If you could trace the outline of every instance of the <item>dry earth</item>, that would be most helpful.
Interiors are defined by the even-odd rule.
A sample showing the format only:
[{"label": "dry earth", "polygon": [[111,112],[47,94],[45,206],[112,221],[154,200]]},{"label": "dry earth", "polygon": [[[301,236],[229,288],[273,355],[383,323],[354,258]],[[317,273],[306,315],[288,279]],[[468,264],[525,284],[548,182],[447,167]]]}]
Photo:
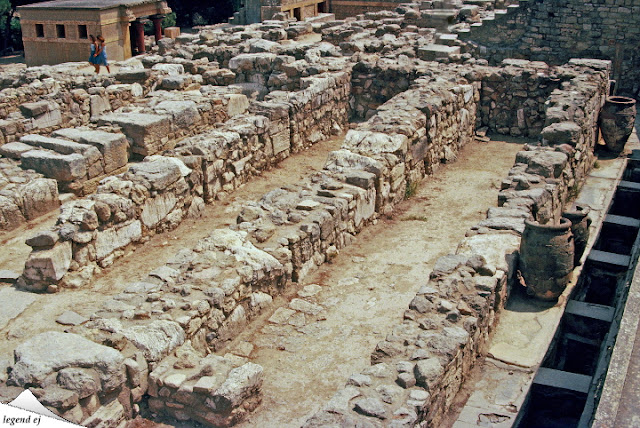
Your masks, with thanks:
[{"label": "dry earth", "polygon": [[[391,218],[381,218],[361,234],[330,263],[311,273],[302,284],[291,287],[289,294],[274,300],[273,310],[256,321],[224,351],[247,355],[254,362],[264,367],[263,403],[241,427],[298,427],[341,387],[350,376],[365,366],[374,347],[401,318],[418,288],[427,281],[431,267],[439,256],[453,252],[467,230],[484,217],[488,207],[496,205],[498,189],[523,142],[490,141],[474,143],[464,148],[455,163],[441,167],[434,176],[423,181],[414,196],[402,203]],[[208,207],[202,219],[186,221],[172,232],[155,236],[143,246],[119,260],[95,280],[92,289],[66,290],[59,293],[38,295],[34,303],[0,332],[0,359],[11,357],[12,350],[28,337],[50,329],[64,330],[64,326],[54,323],[57,316],[70,309],[88,317],[105,298],[118,292],[129,282],[140,280],[150,271],[162,265],[181,248],[190,247],[212,230],[233,223],[243,202],[257,199],[268,190],[298,181],[311,172],[322,168],[328,152],[339,148],[340,138],[315,145],[312,149],[291,157],[237,191],[228,200]],[[28,230],[41,228],[42,224],[33,224],[1,238],[0,269],[21,270],[29,249],[23,242]],[[277,309],[281,315],[292,299],[299,296],[316,303],[325,309],[317,316],[296,316],[276,324],[268,320]],[[131,426],[166,426],[147,421],[138,421]],[[57,216],[53,214],[40,223],[52,224]]]}]

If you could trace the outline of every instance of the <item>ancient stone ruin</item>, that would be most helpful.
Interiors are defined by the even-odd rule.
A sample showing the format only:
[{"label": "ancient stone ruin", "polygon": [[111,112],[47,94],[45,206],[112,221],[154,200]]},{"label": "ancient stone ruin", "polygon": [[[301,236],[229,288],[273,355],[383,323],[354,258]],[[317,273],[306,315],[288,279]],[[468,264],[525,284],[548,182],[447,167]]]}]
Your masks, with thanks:
[{"label": "ancient stone ruin", "polygon": [[[236,224],[211,231],[193,247],[180,250],[163,266],[148,271],[146,280],[127,284],[121,292],[106,296],[101,308],[88,317],[70,321],[65,333],[54,331],[23,339],[0,379],[5,390],[31,389],[43,404],[70,421],[90,427],[125,426],[145,405],[153,414],[215,427],[237,425],[259,406],[262,399],[263,368],[246,357],[225,352],[225,347],[256,319],[273,311],[273,300],[300,284],[308,274],[333,258],[379,217],[391,215],[410,189],[445,163],[455,162],[459,150],[491,133],[530,139],[496,192],[497,203],[450,254],[440,259],[394,327],[371,352],[371,364],[352,376],[319,411],[310,416],[304,426],[439,426],[477,358],[484,350],[514,283],[518,247],[526,218],[544,222],[557,220],[593,166],[598,135],[598,113],[610,88],[612,62],[599,59],[578,59],[570,55],[555,63],[517,59],[517,48],[500,51],[472,36],[485,29],[520,23],[520,15],[538,6],[525,1],[501,11],[502,2],[422,2],[339,20],[330,15],[310,21],[274,20],[251,25],[203,27],[196,33],[159,41],[149,54],[120,63],[118,73],[99,76],[69,73],[71,64],[0,74],[0,169],[2,176],[0,227],[6,233],[59,207],[57,222],[51,229],[31,230],[25,239],[31,250],[15,287],[34,293],[70,293],[91,288],[96,277],[149,240],[202,213],[289,156],[335,136],[344,136],[341,148],[328,154],[324,169],[291,186],[272,189],[240,210]],[[299,297],[272,314],[285,320],[297,313],[316,318],[323,308]],[[624,65],[619,73],[636,73]]]}]

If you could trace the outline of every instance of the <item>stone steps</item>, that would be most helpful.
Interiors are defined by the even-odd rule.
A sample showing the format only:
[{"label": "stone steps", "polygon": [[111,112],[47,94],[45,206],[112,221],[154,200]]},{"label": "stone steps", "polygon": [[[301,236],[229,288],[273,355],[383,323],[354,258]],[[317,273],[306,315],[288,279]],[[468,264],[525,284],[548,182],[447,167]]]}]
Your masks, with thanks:
[{"label": "stone steps", "polygon": [[128,159],[127,150],[129,146],[124,135],[86,128],[69,128],[54,132],[53,137],[48,137],[36,134],[26,135],[21,138],[19,142],[10,143],[0,147],[0,155],[19,160],[23,169],[30,169],[56,180],[61,191],[72,192],[79,196],[93,193],[98,181],[107,176],[121,172],[126,167]]}]

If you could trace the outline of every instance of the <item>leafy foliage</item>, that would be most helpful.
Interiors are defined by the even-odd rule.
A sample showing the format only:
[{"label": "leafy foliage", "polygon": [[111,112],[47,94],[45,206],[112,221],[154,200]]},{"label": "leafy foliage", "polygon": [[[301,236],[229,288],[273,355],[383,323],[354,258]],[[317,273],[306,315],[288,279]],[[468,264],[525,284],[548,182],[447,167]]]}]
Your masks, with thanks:
[{"label": "leafy foliage", "polygon": [[[163,21],[163,27],[172,26],[188,27],[226,22],[233,14],[237,0],[218,0],[199,2],[188,0],[168,0],[167,2],[173,11]],[[42,2],[48,0],[0,0],[0,53],[13,49],[21,49],[22,45],[19,19],[15,16],[16,8],[23,5]],[[147,31],[152,31],[150,27]]]}]

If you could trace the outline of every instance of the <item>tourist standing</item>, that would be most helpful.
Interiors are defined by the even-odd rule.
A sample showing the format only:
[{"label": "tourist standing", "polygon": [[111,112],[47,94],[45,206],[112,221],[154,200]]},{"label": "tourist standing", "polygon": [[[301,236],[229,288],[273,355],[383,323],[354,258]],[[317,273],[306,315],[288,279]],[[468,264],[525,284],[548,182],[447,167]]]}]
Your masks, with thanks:
[{"label": "tourist standing", "polygon": [[98,43],[96,39],[93,35],[90,35],[91,44],[90,47],[90,53],[89,62],[94,68],[96,73],[99,73],[99,67],[100,67],[96,62],[96,53],[98,49]]},{"label": "tourist standing", "polygon": [[95,57],[95,62],[97,65],[97,73],[99,73],[99,69],[102,64],[107,68],[107,72],[110,73],[110,68],[108,64],[105,42],[104,36],[98,34],[97,39],[98,43],[96,52]]}]

